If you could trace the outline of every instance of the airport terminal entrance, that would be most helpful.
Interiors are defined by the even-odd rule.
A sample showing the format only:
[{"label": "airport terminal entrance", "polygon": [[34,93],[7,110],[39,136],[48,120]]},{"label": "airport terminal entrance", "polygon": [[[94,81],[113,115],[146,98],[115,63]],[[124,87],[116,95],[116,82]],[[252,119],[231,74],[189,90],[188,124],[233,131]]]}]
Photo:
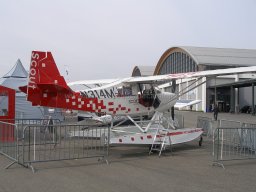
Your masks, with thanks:
[{"label": "airport terminal entrance", "polygon": [[[230,89],[226,87],[222,87],[224,88],[217,88],[216,91],[216,103],[220,112],[230,112],[230,99],[231,101]],[[215,88],[210,88],[208,92],[209,93],[208,97],[209,99],[208,104],[209,108],[209,112],[213,110],[214,105],[215,101]]]},{"label": "airport terminal entrance", "polygon": [[[215,94],[216,96],[216,102],[219,108],[220,113],[221,112],[229,112],[234,113],[234,112],[238,113],[241,112],[243,106],[239,106],[239,88],[250,87],[251,87],[251,105],[247,107],[249,107],[249,110],[245,113],[250,113],[254,116],[256,112],[255,97],[255,90],[254,88],[256,84],[256,80],[254,79],[248,79],[250,80],[245,80],[231,83],[214,86],[209,87],[208,89],[207,98],[209,98],[207,101],[207,106],[209,106],[209,110],[210,112],[215,102]],[[237,89],[237,92],[234,90]]]}]

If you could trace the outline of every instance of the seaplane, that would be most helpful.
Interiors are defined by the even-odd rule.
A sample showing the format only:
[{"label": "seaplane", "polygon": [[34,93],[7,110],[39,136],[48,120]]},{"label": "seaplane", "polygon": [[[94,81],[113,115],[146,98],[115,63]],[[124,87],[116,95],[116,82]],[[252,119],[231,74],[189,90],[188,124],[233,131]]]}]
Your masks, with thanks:
[{"label": "seaplane", "polygon": [[[27,94],[27,100],[31,102],[33,106],[44,106],[54,108],[59,108],[82,111],[86,112],[109,115],[112,119],[110,144],[141,144],[150,145],[154,144],[157,138],[159,139],[169,137],[164,142],[171,144],[177,144],[187,142],[201,137],[203,132],[202,128],[187,128],[177,129],[174,122],[174,107],[178,99],[181,95],[176,90],[176,79],[191,78],[201,79],[204,77],[210,77],[214,78],[221,75],[227,75],[243,73],[251,73],[256,71],[256,67],[245,67],[183,73],[161,75],[142,77],[131,77],[119,79],[90,80],[78,81],[68,84],[60,73],[55,62],[51,52],[32,51],[28,83],[26,86],[20,87],[20,90]],[[131,126],[121,129],[116,128],[122,123],[119,123],[117,127],[113,127],[113,121],[115,116],[121,116],[131,121],[134,125],[131,130]],[[150,117],[146,124],[134,121],[134,116],[139,117]],[[70,87],[77,84],[86,85],[86,89],[74,90]],[[172,92],[165,92],[162,88],[167,85],[172,87]],[[197,83],[194,87],[188,88],[189,91],[206,82],[201,80],[201,83]],[[166,134],[163,134],[158,130],[160,129]],[[169,116],[165,113],[172,114]]]}]

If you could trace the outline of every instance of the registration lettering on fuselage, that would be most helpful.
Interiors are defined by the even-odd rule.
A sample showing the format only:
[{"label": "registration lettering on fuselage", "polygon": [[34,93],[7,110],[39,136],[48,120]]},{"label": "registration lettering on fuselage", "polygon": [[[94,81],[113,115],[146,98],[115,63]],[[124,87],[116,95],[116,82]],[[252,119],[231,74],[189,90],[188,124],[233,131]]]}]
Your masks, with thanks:
[{"label": "registration lettering on fuselage", "polygon": [[80,93],[83,97],[92,98],[113,98],[118,97],[118,93],[116,88],[112,87],[114,88],[109,89],[93,90],[80,91]]}]

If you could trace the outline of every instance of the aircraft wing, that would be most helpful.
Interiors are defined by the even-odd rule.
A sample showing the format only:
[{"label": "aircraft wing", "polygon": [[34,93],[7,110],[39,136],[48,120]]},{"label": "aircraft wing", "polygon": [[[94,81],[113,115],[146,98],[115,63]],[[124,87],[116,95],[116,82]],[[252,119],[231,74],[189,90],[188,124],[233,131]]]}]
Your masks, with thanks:
[{"label": "aircraft wing", "polygon": [[174,108],[181,109],[181,108],[189,106],[200,103],[202,101],[200,100],[177,100],[176,105],[175,103]]},{"label": "aircraft wing", "polygon": [[184,73],[168,74],[164,75],[160,75],[143,77],[134,77],[124,82],[131,83],[151,83],[158,82],[175,79],[189,78],[208,77],[213,77],[227,75],[231,75],[245,73],[255,73],[256,71],[256,66],[252,66],[254,67],[241,67],[233,68],[221,69],[213,70],[201,71]]},{"label": "aircraft wing", "polygon": [[68,83],[68,86],[79,85],[94,85],[103,84],[107,84],[112,83],[119,80],[120,79],[102,79],[98,80],[85,80],[72,82]]}]

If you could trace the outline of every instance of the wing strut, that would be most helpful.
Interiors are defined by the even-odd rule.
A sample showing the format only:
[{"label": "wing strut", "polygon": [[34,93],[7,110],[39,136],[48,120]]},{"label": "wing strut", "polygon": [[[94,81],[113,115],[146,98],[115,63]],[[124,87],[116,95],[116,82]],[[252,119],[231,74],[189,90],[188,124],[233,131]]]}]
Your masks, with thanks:
[{"label": "wing strut", "polygon": [[190,87],[197,82],[203,78],[201,78],[199,79],[184,89],[179,92],[176,96],[172,98],[164,104],[166,105],[171,102],[175,100],[177,99],[175,98],[178,98],[183,95],[198,87],[202,85],[211,79],[208,79],[191,88],[184,92],[182,91]]}]

